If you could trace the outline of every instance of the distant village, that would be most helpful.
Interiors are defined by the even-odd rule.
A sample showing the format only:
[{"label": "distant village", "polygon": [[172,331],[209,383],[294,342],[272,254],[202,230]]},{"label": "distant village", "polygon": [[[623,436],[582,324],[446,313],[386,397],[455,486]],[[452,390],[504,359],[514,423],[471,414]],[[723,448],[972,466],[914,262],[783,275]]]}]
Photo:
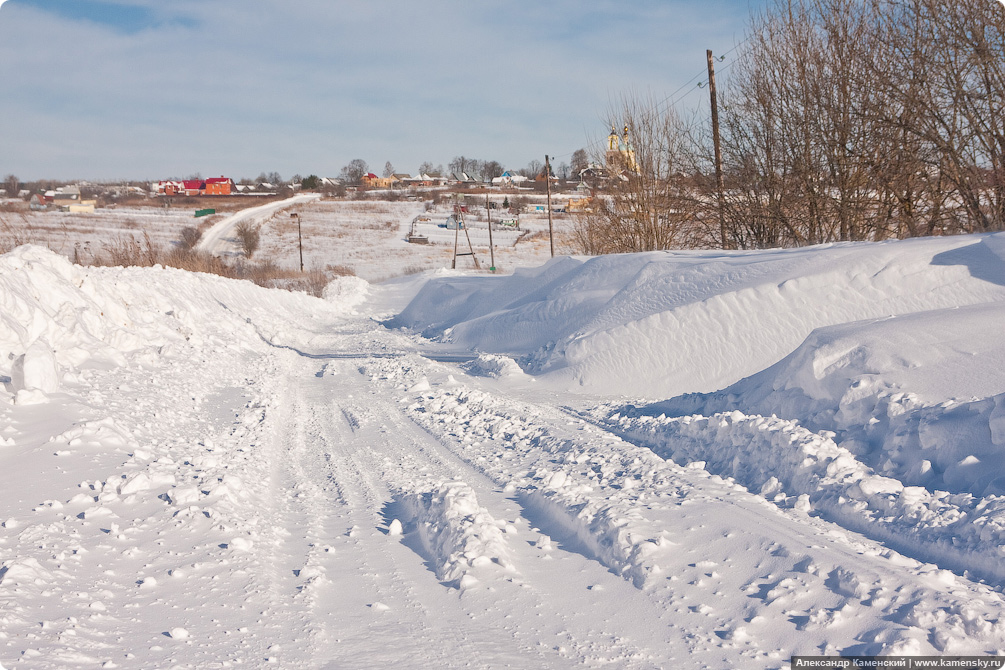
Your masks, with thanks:
[{"label": "distant village", "polygon": [[[368,172],[361,177],[358,184],[354,185],[341,178],[321,177],[310,177],[311,183],[306,186],[309,190],[351,189],[358,188],[365,190],[398,189],[412,189],[467,186],[472,187],[492,186],[502,188],[518,188],[533,183],[544,182],[544,172],[533,178],[512,171],[504,171],[501,175],[486,182],[474,178],[464,173],[445,176],[438,173],[421,173],[414,176],[406,173],[397,173],[384,177]],[[174,180],[160,181],[152,184],[150,190],[153,194],[167,196],[177,195],[198,196],[256,195],[265,196],[276,196],[280,187],[286,187],[296,192],[304,189],[306,180],[293,182],[283,185],[266,182],[250,183],[238,183],[227,177],[221,176],[202,180]]]},{"label": "distant village", "polygon": [[[477,178],[464,169],[443,173],[425,162],[416,175],[394,172],[389,162],[382,177],[367,170],[365,162],[357,159],[343,169],[341,177],[297,176],[286,182],[277,173],[261,174],[258,179],[237,181],[225,175],[207,178],[169,179],[149,183],[103,184],[86,182],[57,186],[48,181],[22,185],[14,175],[8,175],[0,187],[0,195],[29,201],[30,208],[36,211],[53,210],[72,213],[91,213],[98,207],[114,206],[117,202],[139,198],[165,198],[164,205],[169,207],[174,198],[283,197],[302,191],[312,191],[331,196],[358,196],[369,193],[374,196],[418,198],[421,191],[436,189],[453,191],[462,190],[545,192],[550,187],[554,194],[563,194],[561,211],[575,212],[589,210],[595,197],[609,182],[627,179],[626,175],[638,170],[626,126],[622,135],[612,128],[607,144],[603,165],[587,162],[585,149],[573,153],[572,165],[551,166],[550,172],[537,160],[521,170],[504,170],[495,162],[482,164],[493,166],[491,171],[481,170]],[[480,161],[455,158],[462,168],[474,166],[477,172]]]},{"label": "distant village", "polygon": [[[138,198],[164,198],[167,207],[172,199],[178,197],[214,198],[219,197],[277,197],[303,191],[314,191],[336,196],[371,194],[379,198],[381,190],[386,195],[412,198],[420,197],[419,191],[431,189],[449,190],[468,189],[527,191],[545,191],[547,186],[543,172],[532,178],[514,171],[505,171],[500,175],[484,182],[465,173],[445,175],[433,172],[416,174],[398,173],[382,177],[370,172],[366,173],[354,184],[340,178],[310,176],[285,183],[263,181],[240,183],[225,175],[202,179],[162,180],[143,185],[99,184],[84,182],[44,189],[19,187],[13,194],[10,187],[2,195],[28,201],[32,211],[52,210],[73,213],[93,213],[96,207],[113,205],[117,201]],[[550,179],[553,191],[582,197],[565,198],[562,207],[572,211],[585,209],[598,182],[607,177],[597,167],[590,167],[571,179],[560,179],[552,175]]]}]

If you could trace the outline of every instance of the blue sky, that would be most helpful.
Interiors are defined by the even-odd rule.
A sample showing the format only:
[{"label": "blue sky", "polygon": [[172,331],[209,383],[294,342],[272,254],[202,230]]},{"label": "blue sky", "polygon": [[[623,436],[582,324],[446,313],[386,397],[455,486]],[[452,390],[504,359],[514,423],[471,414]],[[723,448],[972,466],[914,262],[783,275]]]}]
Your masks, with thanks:
[{"label": "blue sky", "polygon": [[[456,155],[493,160],[515,169],[549,154],[567,162],[571,152],[607,135],[602,121],[612,101],[631,90],[667,97],[705,70],[705,48],[724,54],[741,41],[753,0],[598,1],[594,2],[512,0],[507,3],[385,0],[380,2],[229,0],[8,0],[0,5],[0,53],[7,93],[0,97],[0,174],[14,173],[22,179],[155,179],[195,174],[253,178],[264,171],[335,176],[353,158],[362,158],[378,173],[389,160],[399,172],[414,172],[423,161],[446,164]],[[679,96],[687,109],[707,105],[706,92],[691,83]]]}]

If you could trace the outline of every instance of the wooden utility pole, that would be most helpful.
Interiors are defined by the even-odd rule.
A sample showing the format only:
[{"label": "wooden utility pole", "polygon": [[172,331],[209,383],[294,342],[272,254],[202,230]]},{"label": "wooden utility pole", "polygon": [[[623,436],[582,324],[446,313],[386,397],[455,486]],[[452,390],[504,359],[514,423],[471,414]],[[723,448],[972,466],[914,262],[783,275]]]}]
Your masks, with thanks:
[{"label": "wooden utility pole", "polygon": [[728,249],[724,210],[724,184],[722,170],[722,163],[716,90],[712,49],[707,49],[707,62],[711,103],[711,111],[716,181],[721,243],[723,249]]},{"label": "wooden utility pole", "polygon": [[[456,269],[457,258],[458,254],[458,249],[460,226],[459,222],[455,221],[455,234],[453,254],[451,269]],[[455,205],[454,211],[457,212],[457,209]]]},{"label": "wooden utility pole", "polygon": [[496,270],[494,259],[494,248],[492,230],[491,214],[489,196],[488,192],[486,192],[486,211],[488,223],[488,227],[490,247],[490,271],[495,274]]},{"label": "wooden utility pole", "polygon": [[552,259],[555,255],[552,216],[551,197],[550,174],[550,165],[549,156],[545,154],[545,176],[547,188],[547,204],[549,228],[550,251]]},{"label": "wooden utility pole", "polygon": [[300,272],[303,273],[304,269],[302,246],[301,219],[299,213],[292,213],[290,218],[296,218],[298,227],[298,243],[300,258]]}]

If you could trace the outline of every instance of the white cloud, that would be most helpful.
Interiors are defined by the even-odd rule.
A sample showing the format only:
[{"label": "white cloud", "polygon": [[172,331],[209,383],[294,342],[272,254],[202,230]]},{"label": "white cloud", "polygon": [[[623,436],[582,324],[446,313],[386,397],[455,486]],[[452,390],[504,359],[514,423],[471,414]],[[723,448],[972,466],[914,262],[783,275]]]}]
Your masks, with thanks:
[{"label": "white cloud", "polygon": [[[458,154],[494,159],[514,167],[583,146],[604,112],[608,98],[625,88],[673,89],[704,67],[704,45],[694,44],[695,26],[708,26],[709,6],[677,2],[591,3],[588,9],[574,2],[492,4],[432,2],[341,3],[325,0],[273,3],[226,0],[161,3],[118,0],[149,11],[148,24],[125,31],[97,22],[63,19],[14,1],[0,14],[0,56],[22,94],[0,100],[0,124],[21,128],[30,140],[0,135],[0,170],[24,176],[155,177],[163,174],[274,171],[333,174],[352,158],[362,157],[374,166],[388,160],[404,170],[414,170],[421,161],[446,162]],[[743,21],[720,14],[713,37],[697,37],[722,51],[731,47]]]}]

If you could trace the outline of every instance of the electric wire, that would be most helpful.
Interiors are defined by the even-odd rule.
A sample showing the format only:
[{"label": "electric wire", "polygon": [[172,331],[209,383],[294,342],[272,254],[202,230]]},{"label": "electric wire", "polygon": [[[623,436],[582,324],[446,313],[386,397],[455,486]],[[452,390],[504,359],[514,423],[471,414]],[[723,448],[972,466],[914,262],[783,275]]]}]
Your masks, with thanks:
[{"label": "electric wire", "polygon": [[[707,69],[698,72],[678,88],[662,100],[654,105],[651,111],[662,113],[671,108],[689,95],[693,93],[695,88],[702,88],[708,84]],[[721,63],[731,54],[745,44],[750,39],[745,37],[728,50],[715,58]],[[603,144],[600,140],[590,141],[584,148],[587,152],[599,149]],[[559,159],[569,157],[578,150],[574,150],[563,154],[551,155],[551,159]],[[734,58],[722,66],[719,71],[724,73],[738,60]],[[703,77],[707,77],[703,81],[699,81],[695,87],[694,82]]]}]

